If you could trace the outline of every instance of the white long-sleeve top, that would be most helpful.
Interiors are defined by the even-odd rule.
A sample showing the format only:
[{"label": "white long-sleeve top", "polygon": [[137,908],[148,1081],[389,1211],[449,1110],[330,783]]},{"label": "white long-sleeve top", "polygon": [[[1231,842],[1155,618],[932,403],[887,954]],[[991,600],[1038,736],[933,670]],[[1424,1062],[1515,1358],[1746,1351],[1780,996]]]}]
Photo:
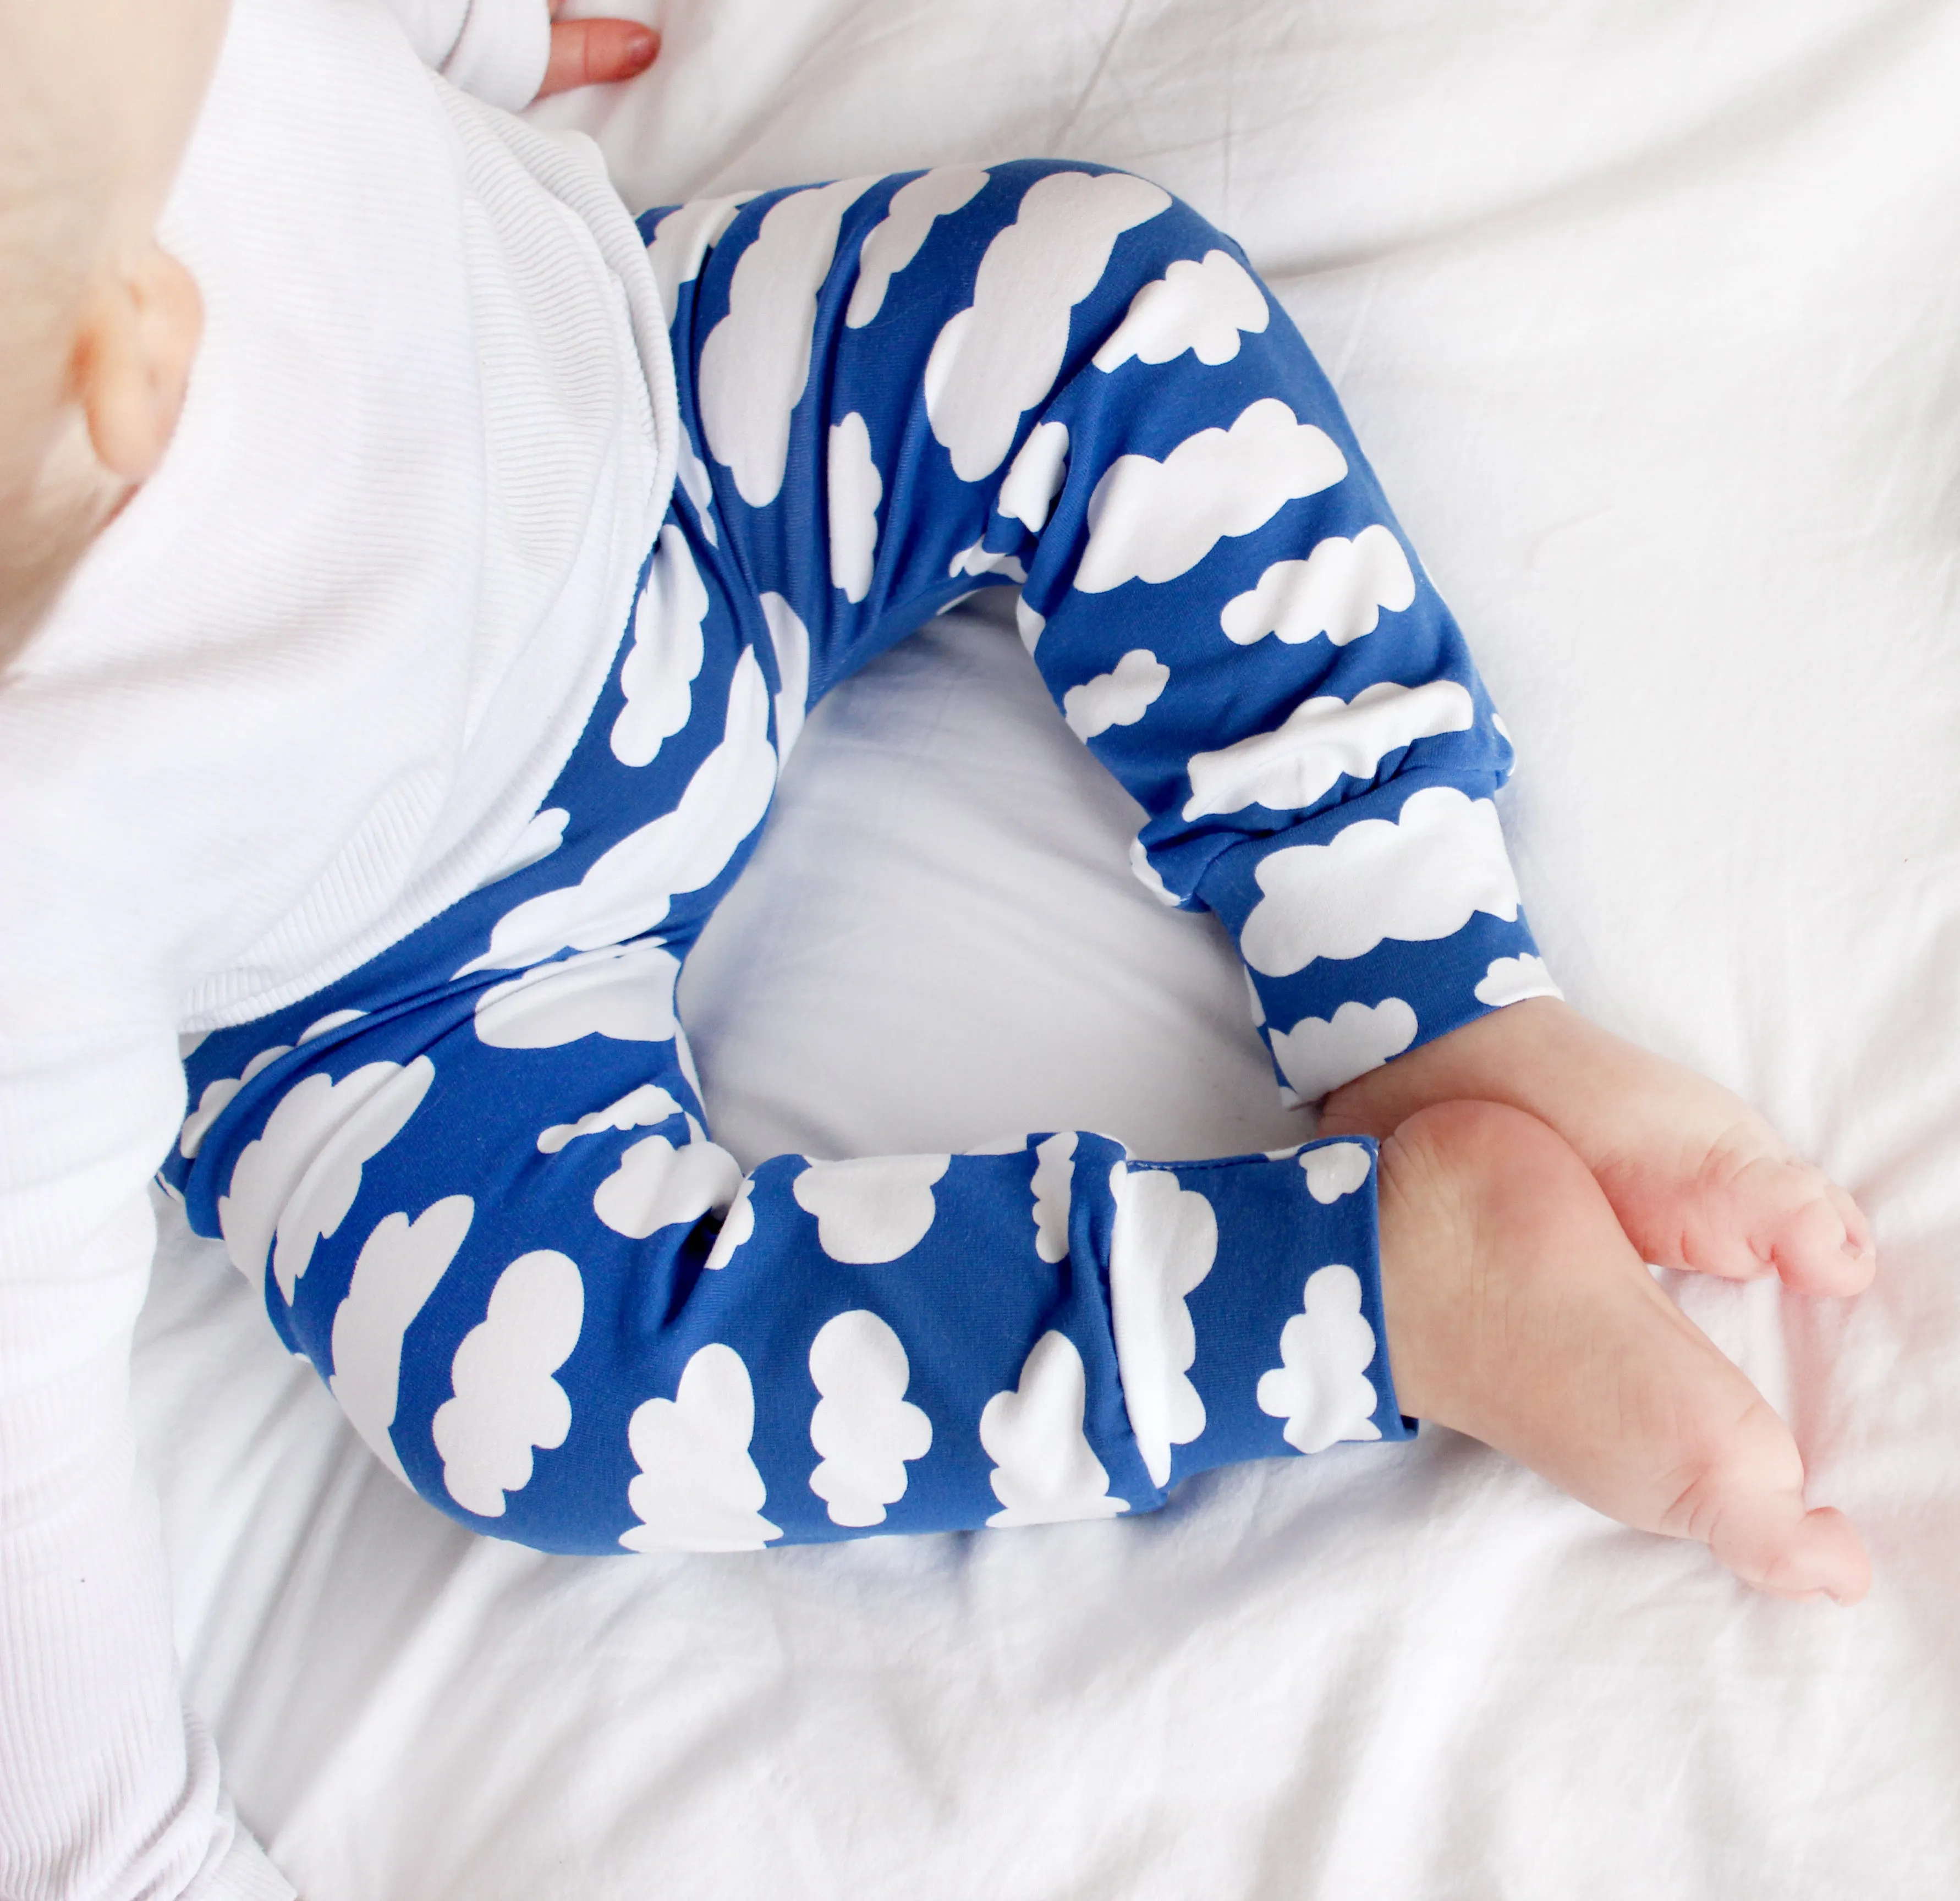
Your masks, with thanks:
[{"label": "white long-sleeve top", "polygon": [[511,106],[536,89],[548,43],[543,0],[237,0],[226,45],[161,232],[202,288],[208,324],[180,427],[160,470],[93,547],[48,624],[0,686],[0,1894],[8,1901],[290,1894],[229,1810],[210,1740],[180,1705],[156,1509],[134,1451],[127,1394],[130,1339],[153,1248],[147,1185],[184,1114],[179,1035],[249,1019],[339,977],[454,900],[492,867],[559,770],[598,691],[671,487],[678,421],[660,298],[638,237],[589,145],[546,137],[429,74],[425,60]]}]

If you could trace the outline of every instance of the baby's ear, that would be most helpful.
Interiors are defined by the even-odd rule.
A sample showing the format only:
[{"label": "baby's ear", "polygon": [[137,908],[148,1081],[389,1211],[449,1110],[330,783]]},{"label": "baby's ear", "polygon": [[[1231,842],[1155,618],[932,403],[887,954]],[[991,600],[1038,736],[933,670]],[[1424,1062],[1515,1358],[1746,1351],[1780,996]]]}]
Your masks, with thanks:
[{"label": "baby's ear", "polygon": [[71,362],[71,393],[84,409],[96,456],[107,470],[128,482],[141,482],[154,472],[176,429],[202,330],[203,304],[196,281],[181,262],[152,241],[103,278],[89,295]]}]

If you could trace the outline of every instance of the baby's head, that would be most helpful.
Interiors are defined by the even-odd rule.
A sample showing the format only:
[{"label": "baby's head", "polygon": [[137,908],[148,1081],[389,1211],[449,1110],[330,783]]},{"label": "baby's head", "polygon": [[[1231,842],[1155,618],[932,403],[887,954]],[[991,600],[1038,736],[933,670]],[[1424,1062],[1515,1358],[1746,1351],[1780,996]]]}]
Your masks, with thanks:
[{"label": "baby's head", "polygon": [[228,0],[0,0],[0,668],[19,650],[100,527],[159,463],[176,425],[202,329],[202,301],[189,272],[158,244],[154,224],[180,162],[215,59]]}]

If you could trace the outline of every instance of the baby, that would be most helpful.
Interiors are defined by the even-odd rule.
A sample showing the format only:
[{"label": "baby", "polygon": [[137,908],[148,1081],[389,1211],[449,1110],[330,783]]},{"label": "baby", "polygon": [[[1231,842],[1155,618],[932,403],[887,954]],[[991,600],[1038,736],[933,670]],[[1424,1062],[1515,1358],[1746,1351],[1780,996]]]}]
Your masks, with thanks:
[{"label": "baby", "polygon": [[[1134,1512],[1211,1466],[1452,1426],[1510,1453],[1627,1524],[1704,1541],[1742,1578],[1780,1595],[1859,1597],[1869,1566],[1841,1515],[1806,1508],[1796,1445],[1759,1395],[1662,1293],[1643,1261],[1850,1295],[1875,1266],[1862,1214],[1726,1091],[1601,1032],[1561,1002],[1526,927],[1491,800],[1511,752],[1456,627],[1411,555],[1306,347],[1230,240],[1146,180],[1075,163],[978,165],[727,198],[629,219],[590,151],[509,118],[539,87],[636,71],[652,46],[621,22],[552,32],[540,0],[0,1],[0,1889],[10,1894],[289,1893],[230,1814],[208,1738],[177,1705],[154,1508],[135,1470],[125,1388],[159,1171],[396,1476],[469,1526],[552,1550],[702,1550]],[[752,849],[784,758],[814,698],[965,592],[1017,585],[1021,635],[1068,723],[1144,809],[1133,865],[1160,899],[1218,914],[1246,960],[1261,1030],[1293,1096],[1322,1102],[1318,1140],[1274,1155],[1167,1164],[1086,1131],[1044,1132],[986,1153],[740,1165],[711,1141],[673,991],[682,958]]]}]

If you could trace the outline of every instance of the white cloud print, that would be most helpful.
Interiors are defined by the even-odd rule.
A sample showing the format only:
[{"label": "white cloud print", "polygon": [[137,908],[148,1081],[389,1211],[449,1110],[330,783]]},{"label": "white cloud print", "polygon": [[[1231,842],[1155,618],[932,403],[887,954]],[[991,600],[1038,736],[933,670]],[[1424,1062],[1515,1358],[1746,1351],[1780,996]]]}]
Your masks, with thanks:
[{"label": "white cloud print", "polygon": [[888,1507],[903,1496],[908,1485],[907,1462],[924,1458],[932,1444],[932,1427],[926,1413],[904,1398],[911,1378],[908,1360],[898,1334],[875,1313],[860,1309],[838,1314],[819,1330],[809,1351],[810,1376],[822,1397],[812,1413],[809,1435],[822,1461],[810,1475],[810,1487],[826,1504],[830,1520],[840,1526],[862,1528],[883,1523]]},{"label": "white cloud print", "polygon": [[608,1229],[632,1238],[644,1239],[662,1227],[694,1223],[710,1210],[729,1208],[743,1182],[743,1171],[731,1155],[712,1143],[700,1140],[676,1146],[664,1136],[655,1135],[636,1142],[622,1152],[617,1168],[600,1183],[593,1196],[593,1210]]},{"label": "white cloud print", "polygon": [[197,1106],[186,1117],[177,1141],[180,1152],[186,1159],[196,1157],[211,1126],[247,1082],[283,1055],[289,1054],[293,1045],[278,1044],[260,1050],[244,1065],[239,1076],[216,1078],[207,1084],[202,1092]]},{"label": "white cloud print", "polygon": [[696,279],[707,255],[728,227],[740,208],[759,194],[745,192],[724,196],[692,201],[678,208],[661,220],[648,250],[649,262],[661,294],[664,313],[671,322],[680,285]]},{"label": "white cloud print", "polygon": [[997,495],[997,512],[1020,520],[1032,532],[1042,529],[1066,474],[1071,438],[1065,423],[1049,419],[1036,424],[1013,462]]},{"label": "white cloud print", "polygon": [[1140,835],[1132,838],[1128,850],[1128,860],[1134,876],[1159,903],[1175,908],[1181,902],[1178,895],[1169,889],[1153,863]]},{"label": "white cloud print", "polygon": [[541,893],[506,912],[493,929],[489,949],[455,974],[534,965],[564,949],[584,950],[619,944],[655,929],[666,917],[673,895],[698,889],[715,878],[765,815],[774,787],[777,759],[768,736],[769,695],[753,649],[743,650],[730,679],[724,738],[696,769],[674,809],[626,835],[595,860],[578,884]]},{"label": "white cloud print", "polygon": [[1123,321],[1092,359],[1097,369],[1109,373],[1133,358],[1147,364],[1162,364],[1188,351],[1204,365],[1218,366],[1237,356],[1242,333],[1263,333],[1271,316],[1265,297],[1252,277],[1226,252],[1214,248],[1202,260],[1181,259],[1171,264],[1164,276],[1138,290]]},{"label": "white cloud print", "polygon": [[991,574],[1001,574],[1017,584],[1026,580],[1026,570],[1018,558],[1010,552],[989,550],[984,545],[984,537],[956,553],[948,567],[948,578],[979,577]]},{"label": "white cloud print", "polygon": [[[186,1159],[196,1157],[211,1126],[245,1084],[295,1047],[282,1044],[261,1049],[245,1064],[238,1076],[216,1078],[205,1086],[196,1108],[186,1117],[180,1132],[178,1147]],[[302,1044],[363,1016],[366,1013],[359,1009],[346,1009],[329,1012],[302,1029],[296,1041]],[[183,1040],[180,1056],[186,1058],[204,1038],[201,1035]]]},{"label": "white cloud print", "polygon": [[753,1391],[746,1366],[733,1347],[718,1343],[700,1348],[688,1361],[673,1399],[651,1398],[636,1408],[628,1423],[628,1445],[641,1470],[628,1486],[628,1504],[641,1522],[620,1535],[621,1546],[637,1551],[675,1550],[707,1552],[757,1550],[782,1535],[781,1529],[761,1515],[767,1489],[749,1452],[753,1429]]},{"label": "white cloud print", "polygon": [[1050,1264],[1060,1263],[1069,1254],[1074,1160],[1077,1138],[1073,1131],[1051,1135],[1036,1146],[1036,1165],[1032,1179],[1036,1255]]},{"label": "white cloud print", "polygon": [[1513,957],[1503,957],[1493,960],[1472,993],[1477,1000],[1497,1009],[1529,998],[1539,997],[1563,997],[1563,992],[1551,977],[1542,958],[1535,954],[1525,953]]},{"label": "white cloud print", "polygon": [[387,1215],[371,1232],[358,1257],[346,1293],[336,1311],[331,1335],[332,1375],[329,1387],[347,1418],[377,1458],[405,1484],[409,1483],[390,1434],[397,1409],[400,1358],[405,1334],[447,1271],[469,1230],[474,1209],[471,1197],[459,1194],[437,1201],[412,1222],[405,1211]]},{"label": "white cloud print", "polygon": [[1100,477],[1087,510],[1090,537],[1074,582],[1085,593],[1112,590],[1135,578],[1158,584],[1196,567],[1222,538],[1245,536],[1261,527],[1288,502],[1330,488],[1344,478],[1348,466],[1338,446],[1316,425],[1300,423],[1284,402],[1269,396],[1252,402],[1227,429],[1209,428],[1180,441],[1161,462],[1134,453],[1117,458]]},{"label": "white cloud print", "polygon": [[1278,730],[1250,736],[1218,752],[1196,753],[1188,763],[1193,794],[1182,811],[1185,819],[1238,812],[1254,803],[1275,810],[1297,809],[1316,803],[1344,776],[1360,779],[1373,777],[1383,757],[1422,738],[1471,729],[1474,706],[1468,691],[1454,681],[1436,679],[1411,688],[1388,681],[1363,688],[1350,701],[1330,696],[1311,698],[1296,707]]},{"label": "white cloud print", "polygon": [[534,966],[519,978],[480,992],[474,1009],[474,1028],[479,1042],[499,1048],[535,1049],[558,1047],[595,1035],[619,1041],[664,1041],[676,1035],[673,997],[679,962],[656,939],[644,939]]},{"label": "white cloud print", "polygon": [[1396,820],[1363,819],[1349,824],[1327,844],[1285,847],[1262,860],[1255,874],[1265,896],[1253,907],[1241,935],[1241,952],[1253,969],[1270,977],[1290,974],[1319,958],[1348,959],[1363,955],[1383,940],[1428,941],[1452,936],[1480,911],[1509,922],[1518,916],[1519,894],[1493,802],[1471,799],[1454,787],[1429,786],[1409,796]]},{"label": "white cloud print", "polygon": [[1358,1143],[1332,1142],[1318,1144],[1299,1154],[1297,1160],[1306,1176],[1312,1199],[1322,1205],[1330,1205],[1360,1188],[1368,1180],[1371,1166],[1370,1151]]},{"label": "white cloud print", "polygon": [[1405,1000],[1392,997],[1373,1006],[1351,1000],[1339,1006],[1331,1019],[1304,1017],[1288,1031],[1271,1032],[1271,1048],[1281,1073],[1302,1100],[1316,1101],[1349,1081],[1380,1066],[1411,1047],[1419,1028],[1415,1012]]},{"label": "white cloud print", "polygon": [[754,1237],[756,1222],[753,1203],[754,1177],[746,1177],[722,1221],[722,1225],[704,1264],[705,1269],[716,1271],[726,1267],[734,1253]]},{"label": "white cloud print", "polygon": [[731,469],[738,492],[752,508],[773,501],[784,479],[791,418],[807,386],[819,291],[832,263],[842,219],[847,209],[877,180],[864,176],[795,192],[778,201],[763,216],[756,238],[737,262],[730,278],[730,307],[702,345],[696,382],[698,407],[711,454]]},{"label": "white cloud print", "polygon": [[322,1072],[307,1076],[288,1091],[275,1108],[260,1135],[241,1151],[217,1212],[232,1262],[251,1280],[262,1278],[271,1251],[271,1268],[284,1298],[290,1303],[318,1239],[332,1236],[358,1194],[364,1165],[400,1132],[421,1103],[436,1073],[428,1057],[419,1056],[406,1066],[385,1060],[363,1066],[336,1082]]},{"label": "white cloud print", "polygon": [[710,546],[719,546],[718,534],[712,513],[713,494],[711,475],[705,463],[696,453],[685,424],[676,431],[676,483],[693,505],[703,533]]},{"label": "white cloud print", "polygon": [[962,208],[985,186],[991,174],[985,170],[971,167],[947,167],[929,170],[899,189],[889,202],[885,218],[867,234],[859,251],[858,279],[845,316],[847,327],[860,329],[869,324],[883,308],[890,278],[910,265],[937,218]]},{"label": "white cloud print", "polygon": [[1251,644],[1274,633],[1284,644],[1300,644],[1325,635],[1336,646],[1345,645],[1375,630],[1382,608],[1399,612],[1412,604],[1416,591],[1414,574],[1401,543],[1389,528],[1376,523],[1351,539],[1332,536],[1319,542],[1306,558],[1280,561],[1266,567],[1254,589],[1231,598],[1220,613],[1223,631],[1237,644]]},{"label": "white cloud print", "polygon": [[1180,1187],[1175,1175],[1164,1170],[1130,1170],[1120,1162],[1111,1169],[1110,1185],[1116,1209],[1110,1250],[1110,1293],[1114,1334],[1126,1407],[1134,1437],[1153,1482],[1160,1488],[1169,1480],[1172,1447],[1197,1439],[1205,1428],[1205,1407],[1187,1374],[1196,1356],[1196,1340],[1185,1297],[1207,1278],[1214,1263],[1217,1234],[1215,1212],[1204,1195]]},{"label": "white cloud print", "polygon": [[1070,728],[1086,742],[1114,726],[1134,725],[1161,695],[1170,677],[1170,669],[1147,649],[1134,649],[1123,654],[1113,670],[1068,690],[1062,701],[1064,718]]},{"label": "white cloud print", "polygon": [[870,1264],[896,1260],[918,1245],[931,1226],[937,1210],[932,1189],[946,1172],[951,1159],[945,1154],[813,1162],[794,1179],[791,1193],[800,1206],[818,1219],[819,1244],[830,1258],[845,1264]]},{"label": "white cloud print", "polygon": [[786,597],[770,590],[759,597],[776,662],[780,685],[774,698],[778,762],[786,761],[805,722],[809,696],[810,642],[807,627]]},{"label": "white cloud print", "polygon": [[1040,177],[1023,194],[1015,221],[993,237],[975,275],[973,304],[949,319],[934,344],[923,381],[928,415],[934,437],[948,450],[955,472],[965,482],[978,482],[999,466],[1009,452],[1022,415],[1048,395],[1064,358],[1072,309],[1099,283],[1118,237],[1166,210],[1172,201],[1160,188],[1128,174],[1061,172]]},{"label": "white cloud print", "polygon": [[1372,1419],[1379,1397],[1365,1372],[1375,1353],[1375,1334],[1361,1311],[1363,1289],[1358,1276],[1350,1266],[1335,1264],[1321,1267],[1307,1279],[1303,1293],[1303,1311],[1287,1321],[1280,1336],[1281,1366],[1262,1374],[1255,1392],[1261,1410],[1286,1422],[1282,1436],[1300,1453],[1315,1454],[1338,1442],[1379,1440],[1381,1434]]},{"label": "white cloud print", "polygon": [[855,604],[867,596],[873,574],[878,529],[877,512],[883,496],[883,482],[873,458],[868,428],[863,415],[854,411],[829,428],[827,463],[830,574],[832,584]]},{"label": "white cloud print", "polygon": [[1003,1508],[985,1521],[995,1528],[1111,1517],[1128,1510],[1127,1501],[1109,1494],[1108,1475],[1085,1435],[1086,1372],[1079,1351],[1065,1334],[1052,1330],[1042,1334],[1026,1358],[1016,1389],[996,1393],[982,1409],[978,1437],[995,1467],[989,1481]]},{"label": "white cloud print", "polygon": [[560,1153],[572,1140],[594,1133],[628,1130],[635,1127],[651,1127],[684,1113],[680,1105],[666,1089],[656,1083],[643,1084],[611,1105],[587,1114],[572,1124],[552,1125],[539,1133],[536,1145],[540,1153]]},{"label": "white cloud print", "polygon": [[444,1486],[457,1503],[479,1516],[502,1516],[509,1493],[522,1489],[533,1476],[533,1450],[561,1447],[570,1432],[571,1401],[553,1375],[574,1349],[582,1327],[584,1289],[577,1264],[560,1252],[542,1249],[520,1256],[504,1268],[492,1292],[485,1319],[464,1336],[451,1362],[453,1397],[438,1407],[431,1423],[431,1438],[444,1462]]},{"label": "white cloud print", "polygon": [[691,708],[692,685],[703,663],[703,626],[709,607],[708,595],[680,528],[671,520],[663,527],[633,616],[633,642],[621,667],[621,685],[626,701],[610,730],[610,749],[620,762],[637,768],[651,762],[665,741],[686,725]]}]

